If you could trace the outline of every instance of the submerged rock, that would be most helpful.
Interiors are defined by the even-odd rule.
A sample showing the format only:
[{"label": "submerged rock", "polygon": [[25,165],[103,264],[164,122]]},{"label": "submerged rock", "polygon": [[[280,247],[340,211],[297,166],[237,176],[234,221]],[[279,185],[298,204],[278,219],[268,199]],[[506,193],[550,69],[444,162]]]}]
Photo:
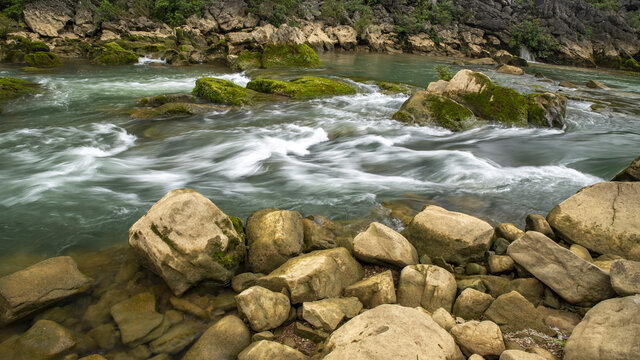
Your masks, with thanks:
[{"label": "submerged rock", "polygon": [[144,120],[167,116],[204,114],[224,110],[224,108],[220,106],[205,104],[184,103],[178,102],[170,102],[153,109],[135,109],[131,111],[131,116],[137,119]]},{"label": "submerged rock", "polygon": [[4,99],[8,99],[17,97],[23,95],[35,94],[39,91],[40,85],[36,83],[10,77],[0,77],[0,98]]},{"label": "submerged rock", "polygon": [[146,339],[152,332],[162,324],[164,316],[156,311],[156,300],[154,295],[150,293],[142,293],[123,301],[115,305],[111,308],[111,314],[119,328],[121,335],[122,343],[127,344],[140,344],[142,339]]},{"label": "submerged rock", "polygon": [[98,65],[123,65],[136,63],[138,61],[138,57],[132,52],[123,48],[118,44],[114,42],[110,42],[94,47],[91,51],[90,59],[91,63]]},{"label": "submerged rock", "polygon": [[237,358],[235,357],[251,343],[251,335],[250,331],[241,319],[233,315],[228,315],[217,322],[208,329],[203,334],[193,346],[187,352],[181,360],[199,360],[203,359],[212,360],[231,360]]},{"label": "submerged rock", "polygon": [[169,103],[191,103],[195,102],[195,96],[188,94],[165,94],[161,95],[141,98],[137,100],[138,104],[141,106],[157,107]]},{"label": "submerged rock", "polygon": [[163,278],[172,291],[178,296],[203,279],[210,279],[222,282],[230,281],[245,254],[245,247],[241,224],[238,229],[230,217],[225,214],[208,199],[193,190],[187,189],[172,190],[150,208],[147,214],[138,220],[129,231],[129,244],[144,265]]},{"label": "submerged rock", "polygon": [[330,96],[355,94],[356,92],[353,88],[339,81],[319,77],[309,76],[304,76],[287,81],[282,81],[266,79],[259,79],[253,80],[247,84],[247,88],[264,93],[280,95],[286,96],[292,98],[309,98],[323,96]]},{"label": "submerged rock", "polygon": [[71,331],[60,325],[52,321],[46,320],[40,320],[19,337],[11,338],[0,344],[0,355],[3,359],[10,360],[50,360],[59,359],[71,350],[77,343],[76,338]]}]

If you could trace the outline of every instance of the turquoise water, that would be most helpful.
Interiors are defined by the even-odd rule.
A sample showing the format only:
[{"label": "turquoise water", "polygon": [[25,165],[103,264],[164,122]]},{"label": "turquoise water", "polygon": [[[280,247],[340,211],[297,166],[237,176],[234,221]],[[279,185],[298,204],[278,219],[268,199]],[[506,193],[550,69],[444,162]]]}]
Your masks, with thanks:
[{"label": "turquoise water", "polygon": [[[259,71],[232,74],[228,69],[203,65],[186,67],[143,65],[119,67],[97,67],[79,62],[47,73],[24,73],[18,68],[0,66],[0,76],[16,76],[43,84],[43,94],[7,104],[0,118],[0,253],[28,252],[49,256],[71,249],[92,250],[127,241],[127,229],[170,189],[189,187],[203,193],[227,213],[246,219],[250,213],[266,206],[298,210],[304,215],[317,214],[336,219],[368,217],[400,228],[400,224],[387,218],[382,201],[400,201],[419,210],[424,203],[432,203],[481,217],[493,223],[513,222],[521,226],[527,213],[546,214],[552,207],[584,186],[611,178],[640,153],[640,77],[542,65],[528,68],[529,75],[518,77],[499,74],[489,68],[477,67],[497,82],[525,92],[545,88],[556,92],[560,79],[580,83],[597,78],[614,90],[564,91],[570,95],[566,129],[518,129],[492,125],[457,134],[438,128],[406,126],[389,119],[408,96],[382,94],[375,86],[359,84],[359,95],[269,104],[186,117],[165,118],[148,121],[133,120],[128,112],[135,106],[135,98],[167,93],[189,93],[200,76],[217,76],[244,85],[255,75],[285,78],[305,73],[340,78],[359,76],[375,79],[406,82],[423,87],[438,77],[432,67],[448,60],[407,55],[331,54],[321,56],[325,68],[306,71]],[[596,113],[590,108],[595,102],[605,106]],[[553,81],[534,78],[537,70]]]}]

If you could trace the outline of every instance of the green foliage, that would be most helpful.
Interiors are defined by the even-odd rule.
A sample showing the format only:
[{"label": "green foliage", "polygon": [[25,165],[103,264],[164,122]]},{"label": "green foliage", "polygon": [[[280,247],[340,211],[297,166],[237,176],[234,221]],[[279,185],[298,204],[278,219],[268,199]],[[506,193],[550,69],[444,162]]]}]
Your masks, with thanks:
[{"label": "green foliage", "polygon": [[196,84],[192,94],[198,96],[217,104],[235,105],[237,106],[249,104],[253,101],[253,94],[251,91],[237,85],[230,81],[207,77],[197,79]]},{"label": "green foliage", "polygon": [[347,16],[346,10],[344,4],[341,0],[326,0],[322,2],[320,8],[321,14],[321,18],[328,24],[333,26],[337,25],[342,24]]},{"label": "green foliage", "polygon": [[545,58],[555,49],[556,44],[552,37],[540,25],[540,19],[531,20],[527,19],[522,22],[513,29],[512,28],[510,44],[511,47],[517,47],[522,45],[526,46],[533,55],[538,58]]},{"label": "green foliage", "polygon": [[179,0],[175,1],[169,0],[155,0],[152,13],[154,17],[173,27],[179,26],[185,24],[187,18],[192,15],[196,14],[201,16],[206,5],[207,5],[207,1],[201,0]]},{"label": "green foliage", "polygon": [[436,65],[434,68],[437,72],[440,80],[449,81],[452,79],[453,75],[451,72],[450,68],[447,66],[440,65]]},{"label": "green foliage", "polygon": [[8,17],[1,13],[0,14],[0,39],[6,39],[9,32],[17,31],[19,28],[16,21]]},{"label": "green foliage", "polygon": [[0,0],[0,13],[5,16],[15,20],[20,20],[20,18],[24,9],[24,5],[28,3],[35,1],[33,0]]},{"label": "green foliage", "polygon": [[597,7],[602,10],[609,11],[618,11],[620,6],[618,0],[584,0],[584,1],[593,5]]},{"label": "green foliage", "polygon": [[114,21],[119,19],[123,17],[124,13],[123,9],[113,4],[107,0],[101,0],[96,8],[96,12],[102,21]]},{"label": "green foliage", "polygon": [[305,44],[293,45],[284,45],[268,44],[263,51],[261,61],[263,68],[280,67],[307,67],[312,68],[321,66],[320,60],[314,50]]},{"label": "green foliage", "polygon": [[307,98],[323,96],[331,96],[355,94],[355,90],[349,86],[341,82],[324,78],[309,76],[304,76],[288,81],[281,81],[266,79],[259,79],[253,80],[247,84],[247,88],[264,93],[286,96],[292,98]]},{"label": "green foliage", "polygon": [[155,20],[161,21],[173,27],[179,26],[185,24],[187,18],[193,14],[202,15],[204,10],[208,4],[211,4],[214,0],[130,0],[100,0],[96,4],[96,11],[102,21],[112,21],[129,17],[143,16],[147,16]]},{"label": "green foliage", "polygon": [[300,0],[269,0],[265,1],[259,0],[247,0],[249,11],[277,27],[287,22],[291,18],[297,16],[297,11],[302,1]]},{"label": "green foliage", "polygon": [[450,0],[444,0],[433,5],[429,4],[427,0],[418,0],[414,6],[414,11],[409,14],[396,12],[394,15],[395,29],[400,35],[410,35],[418,33],[424,30],[427,23],[438,25],[448,25],[462,13]]}]

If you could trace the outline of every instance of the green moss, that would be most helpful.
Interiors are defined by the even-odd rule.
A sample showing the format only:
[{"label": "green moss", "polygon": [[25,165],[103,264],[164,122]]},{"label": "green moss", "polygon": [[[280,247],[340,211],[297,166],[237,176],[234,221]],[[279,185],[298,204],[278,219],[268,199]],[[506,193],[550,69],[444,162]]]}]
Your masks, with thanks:
[{"label": "green moss", "polygon": [[154,234],[156,234],[163,242],[169,246],[172,250],[177,251],[177,249],[174,242],[167,236],[166,235],[161,233],[155,224],[151,224],[150,228]]},{"label": "green moss", "polygon": [[248,51],[239,54],[236,60],[231,65],[232,69],[236,71],[242,71],[250,69],[257,69],[262,66],[261,59],[262,54],[258,52],[254,51]]},{"label": "green moss", "polygon": [[398,121],[409,124],[411,124],[414,122],[414,118],[411,114],[404,110],[398,110],[392,117],[392,119]]},{"label": "green moss", "polygon": [[546,116],[546,111],[533,100],[533,97],[529,97],[529,102],[527,112],[527,119],[528,123],[542,127],[548,127],[549,125]]},{"label": "green moss", "polygon": [[90,61],[94,64],[103,65],[113,65],[132,64],[137,62],[138,60],[137,56],[132,52],[123,48],[115,42],[110,42],[97,47],[92,51],[93,55]]},{"label": "green moss", "polygon": [[254,98],[253,92],[237,85],[230,81],[207,77],[197,79],[196,84],[192,94],[204,98],[216,104],[236,105],[238,106],[252,103]]},{"label": "green moss", "polygon": [[49,52],[50,50],[49,46],[42,42],[31,42],[28,44],[29,52]]},{"label": "green moss", "polygon": [[261,60],[263,68],[280,67],[320,67],[321,63],[315,51],[305,44],[293,45],[284,45],[270,44],[265,46],[263,51]]},{"label": "green moss", "polygon": [[353,88],[341,82],[324,78],[308,76],[305,76],[288,81],[282,81],[266,79],[259,79],[253,80],[247,84],[247,88],[260,92],[285,96],[293,98],[307,98],[323,96],[330,96],[355,94],[356,92]]},{"label": "green moss", "polygon": [[234,254],[225,254],[224,252],[220,251],[216,251],[212,253],[212,259],[216,262],[220,264],[224,267],[228,269],[230,269],[237,265],[238,263],[233,255]]},{"label": "green moss", "polygon": [[528,100],[522,95],[512,89],[495,85],[483,74],[476,74],[477,78],[485,85],[484,89],[478,93],[474,93],[466,94],[461,96],[465,104],[478,116],[485,119],[518,126],[527,126],[527,120]]},{"label": "green moss", "polygon": [[243,243],[244,243],[245,239],[245,235],[243,222],[240,218],[231,216],[229,216],[230,219],[236,231],[240,236]]},{"label": "green moss", "polygon": [[60,66],[61,64],[60,60],[56,54],[49,52],[39,51],[41,52],[30,53],[25,55],[24,59],[25,63],[29,66],[36,67],[53,67]]},{"label": "green moss", "polygon": [[33,94],[39,91],[39,84],[34,83],[19,79],[8,77],[0,77],[0,99],[7,99],[17,97],[23,95]]},{"label": "green moss", "polygon": [[160,52],[165,50],[166,48],[167,47],[163,44],[147,44],[142,47],[142,51],[143,50],[146,52]]},{"label": "green moss", "polygon": [[425,99],[428,103],[428,108],[432,111],[434,116],[441,126],[453,131],[461,131],[469,129],[469,119],[473,119],[474,117],[473,113],[467,108],[452,100],[441,96],[430,95]]}]

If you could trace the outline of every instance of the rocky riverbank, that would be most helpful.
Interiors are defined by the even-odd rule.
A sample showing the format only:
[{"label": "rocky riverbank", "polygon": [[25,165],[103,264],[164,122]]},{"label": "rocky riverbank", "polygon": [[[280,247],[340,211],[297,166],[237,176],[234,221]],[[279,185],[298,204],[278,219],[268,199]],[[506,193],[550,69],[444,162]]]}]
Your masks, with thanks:
[{"label": "rocky riverbank", "polygon": [[561,203],[546,216],[529,214],[523,228],[506,222],[494,228],[481,219],[428,204],[418,213],[395,206],[391,213],[406,225],[400,233],[380,223],[344,222],[277,209],[260,209],[245,221],[226,214],[211,201],[191,189],[171,190],[129,229],[129,246],[118,246],[93,254],[81,254],[51,258],[0,279],[0,353],[7,359],[264,359],[273,358],[298,359],[414,359],[632,359],[640,349],[638,326],[639,313],[640,231],[636,217],[640,196],[636,160],[612,181],[589,186]]}]

